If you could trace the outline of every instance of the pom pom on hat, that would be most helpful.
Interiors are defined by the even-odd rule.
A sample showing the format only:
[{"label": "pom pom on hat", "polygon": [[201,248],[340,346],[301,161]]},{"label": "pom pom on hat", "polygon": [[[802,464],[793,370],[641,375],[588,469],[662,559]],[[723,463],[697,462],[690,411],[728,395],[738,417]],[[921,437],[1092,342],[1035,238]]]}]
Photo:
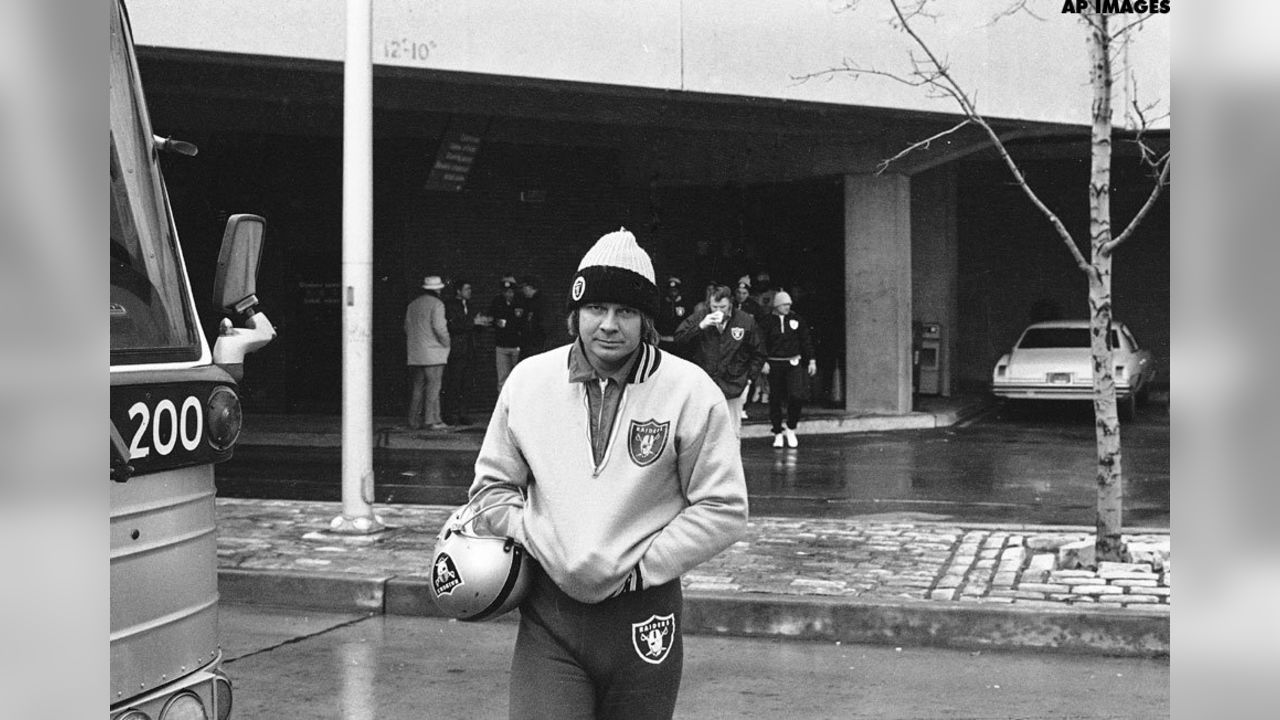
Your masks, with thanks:
[{"label": "pom pom on hat", "polygon": [[789,294],[785,291],[780,290],[775,293],[773,298],[772,305],[775,308],[785,304],[788,305],[792,304],[792,300]]},{"label": "pom pom on hat", "polygon": [[593,266],[609,266],[622,268],[641,275],[656,286],[654,270],[649,256],[638,244],[634,235],[623,227],[619,230],[602,236],[585,255],[579,265],[578,270]]},{"label": "pom pom on hat", "polygon": [[573,309],[590,302],[615,302],[633,307],[653,318],[657,315],[659,295],[651,258],[638,244],[634,235],[623,228],[601,237],[584,256],[573,279],[568,306]]}]

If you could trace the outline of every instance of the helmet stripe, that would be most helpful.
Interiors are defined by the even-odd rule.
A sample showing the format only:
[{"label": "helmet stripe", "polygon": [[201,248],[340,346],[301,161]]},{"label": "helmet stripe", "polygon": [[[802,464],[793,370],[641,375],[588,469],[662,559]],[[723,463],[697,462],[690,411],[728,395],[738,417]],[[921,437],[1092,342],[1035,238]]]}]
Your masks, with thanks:
[{"label": "helmet stripe", "polygon": [[519,578],[524,550],[522,546],[515,542],[511,543],[512,560],[507,577],[502,588],[488,606],[476,614],[469,617],[459,619],[465,621],[481,621],[486,619],[499,609],[506,602]]}]

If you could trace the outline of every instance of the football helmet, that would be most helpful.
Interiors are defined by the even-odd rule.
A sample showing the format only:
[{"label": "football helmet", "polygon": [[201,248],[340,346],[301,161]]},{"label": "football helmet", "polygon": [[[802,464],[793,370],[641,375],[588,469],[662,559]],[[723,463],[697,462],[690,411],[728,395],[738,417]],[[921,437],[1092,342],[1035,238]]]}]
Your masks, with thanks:
[{"label": "football helmet", "polygon": [[436,605],[446,616],[465,621],[480,621],[495,618],[515,608],[528,595],[532,581],[531,560],[525,548],[510,537],[500,537],[478,531],[475,525],[476,519],[484,513],[499,507],[521,505],[513,501],[501,502],[475,509],[477,496],[453,513],[440,531],[432,556],[429,589],[430,596]]}]

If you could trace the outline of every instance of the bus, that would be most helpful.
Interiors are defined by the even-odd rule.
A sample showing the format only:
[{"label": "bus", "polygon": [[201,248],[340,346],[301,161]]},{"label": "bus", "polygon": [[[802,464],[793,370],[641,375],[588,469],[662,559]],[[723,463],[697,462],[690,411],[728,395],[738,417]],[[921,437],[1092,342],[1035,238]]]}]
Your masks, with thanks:
[{"label": "bus", "polygon": [[194,146],[154,135],[144,99],[127,12],[122,0],[110,0],[110,558],[110,717],[114,720],[224,720],[231,714],[232,685],[222,670],[217,623],[218,607],[214,464],[231,457],[243,421],[236,383],[242,378],[244,356],[270,343],[276,331],[257,307],[256,280],[265,227],[262,217],[244,214],[228,218],[214,275],[213,310],[222,315],[212,348],[201,325],[159,164],[161,152],[196,153]]}]

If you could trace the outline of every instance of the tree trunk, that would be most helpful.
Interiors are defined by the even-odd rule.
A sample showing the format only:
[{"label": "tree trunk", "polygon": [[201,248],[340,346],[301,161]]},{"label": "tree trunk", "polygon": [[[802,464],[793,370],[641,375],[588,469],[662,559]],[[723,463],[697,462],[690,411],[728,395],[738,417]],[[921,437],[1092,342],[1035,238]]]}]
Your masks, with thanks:
[{"label": "tree trunk", "polygon": [[1097,561],[1122,561],[1125,555],[1122,534],[1122,484],[1120,430],[1113,369],[1113,349],[1110,342],[1112,320],[1110,239],[1111,95],[1110,39],[1106,14],[1090,11],[1088,15],[1090,27],[1091,82],[1093,90],[1090,197],[1090,233],[1092,252],[1089,291],[1091,346],[1093,360],[1094,402],[1097,454],[1097,509],[1095,551]]}]

